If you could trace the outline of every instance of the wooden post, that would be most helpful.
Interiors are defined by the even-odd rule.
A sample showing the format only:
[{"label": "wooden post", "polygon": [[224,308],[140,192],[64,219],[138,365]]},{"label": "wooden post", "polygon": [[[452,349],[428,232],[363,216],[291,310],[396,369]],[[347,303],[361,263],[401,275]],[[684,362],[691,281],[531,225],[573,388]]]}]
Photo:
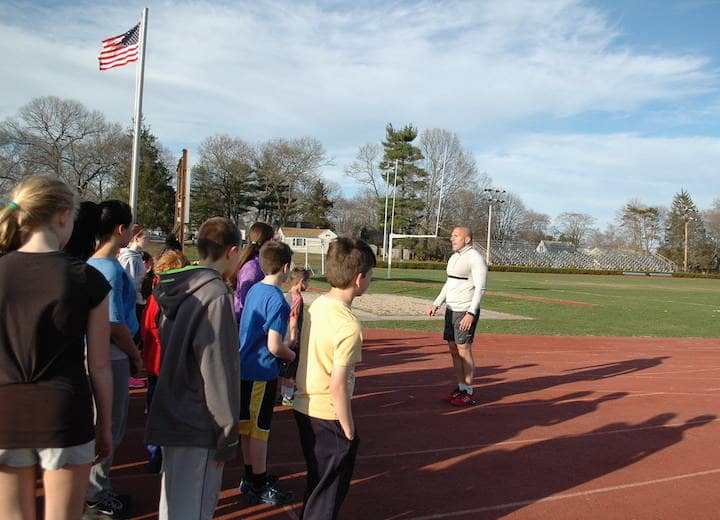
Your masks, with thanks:
[{"label": "wooden post", "polygon": [[176,171],[176,192],[175,215],[175,232],[183,250],[184,252],[185,232],[186,196],[187,182],[186,183],[187,175],[188,149],[183,149],[181,158],[179,159]]}]

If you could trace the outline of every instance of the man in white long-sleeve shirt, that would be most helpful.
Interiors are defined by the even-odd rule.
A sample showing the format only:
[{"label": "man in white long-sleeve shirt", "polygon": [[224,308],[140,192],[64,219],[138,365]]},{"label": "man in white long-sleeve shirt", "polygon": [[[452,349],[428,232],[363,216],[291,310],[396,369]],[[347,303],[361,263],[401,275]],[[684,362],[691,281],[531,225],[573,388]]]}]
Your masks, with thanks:
[{"label": "man in white long-sleeve shirt", "polygon": [[481,254],[472,247],[472,233],[468,227],[455,227],[451,233],[450,240],[454,253],[449,260],[447,268],[447,279],[440,293],[429,310],[427,315],[434,316],[441,304],[446,303],[444,338],[448,343],[458,384],[444,400],[455,406],[464,406],[476,404],[473,394],[474,359],[472,349],[473,338],[480,311],[480,306],[486,287],[488,268]]}]

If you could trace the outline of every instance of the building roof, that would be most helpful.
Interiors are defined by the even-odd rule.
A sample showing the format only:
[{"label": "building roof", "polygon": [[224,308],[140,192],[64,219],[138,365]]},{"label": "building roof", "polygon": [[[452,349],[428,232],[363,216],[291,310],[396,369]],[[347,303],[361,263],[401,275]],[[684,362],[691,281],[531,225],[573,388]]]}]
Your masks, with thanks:
[{"label": "building roof", "polygon": [[282,231],[282,234],[286,237],[316,238],[317,238],[322,234],[328,232],[334,235],[336,234],[331,230],[326,228],[322,229],[317,228],[313,229],[304,228],[286,227],[280,227],[278,232]]},{"label": "building roof", "polygon": [[570,252],[576,252],[577,250],[576,246],[569,242],[555,241],[548,241],[542,240],[538,246],[537,251],[539,252],[543,250],[549,253]]}]

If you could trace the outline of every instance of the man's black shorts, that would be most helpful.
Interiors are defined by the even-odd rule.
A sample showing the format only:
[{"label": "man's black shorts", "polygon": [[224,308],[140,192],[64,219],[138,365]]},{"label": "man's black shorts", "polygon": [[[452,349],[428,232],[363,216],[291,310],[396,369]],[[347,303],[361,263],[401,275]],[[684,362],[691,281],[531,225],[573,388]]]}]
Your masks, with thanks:
[{"label": "man's black shorts", "polygon": [[459,327],[460,321],[464,318],[467,313],[465,312],[457,312],[446,309],[445,316],[445,322],[443,338],[447,341],[451,341],[457,344],[465,344],[472,343],[473,341],[475,331],[479,318],[479,314],[475,315],[469,330],[465,331],[460,331]]}]

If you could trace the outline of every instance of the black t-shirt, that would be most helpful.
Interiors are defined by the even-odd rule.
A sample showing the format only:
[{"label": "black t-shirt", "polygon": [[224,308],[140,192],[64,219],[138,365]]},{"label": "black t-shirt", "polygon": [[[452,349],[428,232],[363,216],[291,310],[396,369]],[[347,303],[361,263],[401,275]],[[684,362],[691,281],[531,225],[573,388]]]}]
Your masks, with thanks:
[{"label": "black t-shirt", "polygon": [[66,447],[86,443],[94,437],[92,396],[85,364],[85,338],[90,310],[100,304],[110,290],[108,282],[98,270],[61,252],[41,253],[26,253],[15,251],[0,258],[0,419],[0,448],[24,448]]}]

